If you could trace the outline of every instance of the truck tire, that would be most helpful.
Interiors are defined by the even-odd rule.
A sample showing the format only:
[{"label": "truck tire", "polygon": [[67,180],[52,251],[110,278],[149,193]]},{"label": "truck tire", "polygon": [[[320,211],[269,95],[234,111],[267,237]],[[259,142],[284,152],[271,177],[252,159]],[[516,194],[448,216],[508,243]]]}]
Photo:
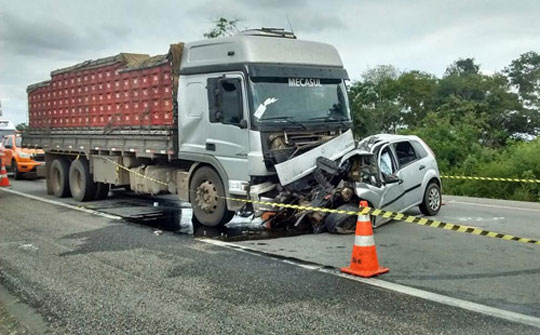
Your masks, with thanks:
[{"label": "truck tire", "polygon": [[110,184],[106,183],[97,182],[96,185],[95,200],[103,200],[107,198],[110,188]]},{"label": "truck tire", "polygon": [[84,201],[93,200],[96,195],[96,185],[90,172],[88,160],[84,159],[80,159],[72,161],[69,171],[69,183],[70,189],[72,196],[75,200],[83,202]]},{"label": "truck tire", "polygon": [[51,165],[50,176],[50,182],[52,194],[58,198],[70,197],[69,176],[69,162],[62,158],[57,158],[59,159],[54,159]]},{"label": "truck tire", "polygon": [[228,211],[225,196],[225,190],[221,179],[215,170],[207,166],[203,166],[195,171],[190,183],[190,201],[192,205],[195,218],[202,224],[206,226],[217,226],[222,225],[231,220],[233,215]]},{"label": "truck tire", "polygon": [[419,207],[422,213],[427,216],[433,216],[438,214],[442,204],[442,200],[441,193],[439,185],[435,182],[430,182],[427,187],[424,194],[423,201]]},{"label": "truck tire", "polygon": [[21,180],[23,177],[23,173],[22,173],[18,171],[17,162],[14,160],[12,160],[11,169],[13,174],[13,178],[16,180]]}]

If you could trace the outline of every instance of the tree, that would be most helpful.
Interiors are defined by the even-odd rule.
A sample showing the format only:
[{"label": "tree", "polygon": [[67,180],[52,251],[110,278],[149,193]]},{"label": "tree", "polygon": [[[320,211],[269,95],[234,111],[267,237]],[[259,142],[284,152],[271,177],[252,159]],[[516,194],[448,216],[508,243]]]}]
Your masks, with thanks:
[{"label": "tree", "polygon": [[236,27],[240,19],[229,20],[223,17],[221,17],[214,21],[215,27],[208,32],[203,34],[203,37],[210,39],[214,38],[230,36],[238,32],[240,30]]},{"label": "tree", "polygon": [[25,123],[21,123],[17,124],[15,128],[16,128],[17,131],[23,132],[27,130],[28,129],[28,125]]},{"label": "tree", "polygon": [[477,120],[482,122],[482,135],[478,140],[482,145],[490,147],[497,147],[504,146],[508,140],[519,134],[534,134],[538,123],[538,118],[523,107],[519,100],[519,96],[511,91],[509,82],[505,76],[499,73],[491,75],[485,75],[479,72],[480,65],[474,63],[474,59],[469,58],[464,60],[460,59],[449,66],[443,78],[439,80],[435,93],[434,110],[439,114],[450,117],[453,123],[463,122],[465,115],[473,115]]},{"label": "tree", "polygon": [[409,71],[401,74],[398,79],[398,98],[401,109],[400,113],[403,121],[403,126],[408,128],[420,125],[427,114],[430,111],[434,108],[433,104],[435,96],[435,92],[438,82],[436,77],[427,73],[419,71]]},{"label": "tree", "polygon": [[394,67],[390,65],[382,65],[375,68],[367,70],[362,76],[363,79],[354,83],[349,90],[349,98],[351,105],[354,122],[354,130],[357,135],[361,137],[382,132],[395,132],[400,124],[400,107],[398,103],[398,84],[397,79],[399,75],[399,71]]},{"label": "tree", "polygon": [[478,74],[481,65],[475,64],[474,58],[460,58],[452,64],[446,69],[445,76],[456,75],[461,75]]},{"label": "tree", "polygon": [[516,87],[520,98],[526,107],[540,111],[540,54],[532,51],[520,55],[517,59],[513,60],[509,66],[504,69],[504,73],[508,76],[511,84]]}]

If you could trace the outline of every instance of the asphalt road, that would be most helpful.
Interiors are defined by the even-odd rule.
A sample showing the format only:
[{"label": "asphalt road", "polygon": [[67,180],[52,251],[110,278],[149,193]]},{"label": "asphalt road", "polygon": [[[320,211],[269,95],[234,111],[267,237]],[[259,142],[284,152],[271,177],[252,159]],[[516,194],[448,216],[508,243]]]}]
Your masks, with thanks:
[{"label": "asphalt road", "polygon": [[[13,314],[24,326],[26,318],[36,320],[36,314],[44,321],[43,332],[63,334],[235,333],[288,334],[294,333],[399,334],[506,334],[511,333],[538,334],[537,328],[484,315],[395,292],[336,276],[329,269],[327,274],[277,260],[204,243],[189,235],[169,232],[157,233],[153,220],[147,225],[102,217],[0,191],[0,283],[29,307],[28,311]],[[517,296],[516,301],[506,301],[501,304],[535,316],[538,305],[538,248],[522,247],[516,243],[486,239],[411,225],[391,223],[378,229],[376,234],[381,262],[392,271],[381,278],[472,300],[478,295],[481,302],[489,301],[486,291],[508,291],[507,298]],[[351,237],[322,234],[252,241],[236,243],[322,264],[338,266],[348,262]],[[151,199],[120,196],[111,200],[86,204],[97,210],[140,220],[173,206],[175,201],[169,197],[160,198],[155,208]],[[42,180],[16,182],[13,189],[47,199]],[[476,282],[473,296],[467,291],[458,294],[463,287]],[[440,215],[454,215],[449,209],[454,205],[451,198]],[[516,234],[527,228],[511,227],[496,220],[498,227],[516,229]],[[466,210],[468,202],[456,213],[473,217]],[[508,279],[492,284],[488,281],[499,276]],[[531,300],[532,304],[520,303],[519,299]],[[514,283],[518,283],[519,295],[514,292]],[[181,215],[175,220],[188,222]],[[459,284],[460,280],[469,281],[466,285]],[[501,263],[511,268],[500,269]]]},{"label": "asphalt road", "polygon": [[[380,276],[384,280],[486,305],[538,317],[540,316],[540,246],[494,239],[400,222],[391,222],[376,229],[375,237],[380,262],[391,269],[390,273]],[[487,230],[507,233],[529,238],[540,239],[540,204],[445,196],[445,205],[436,219],[453,223],[480,227]],[[336,267],[347,266],[350,259],[353,237],[340,235],[320,234],[261,241],[245,241],[238,244],[273,254],[296,258]],[[410,214],[418,214],[413,210]]]}]

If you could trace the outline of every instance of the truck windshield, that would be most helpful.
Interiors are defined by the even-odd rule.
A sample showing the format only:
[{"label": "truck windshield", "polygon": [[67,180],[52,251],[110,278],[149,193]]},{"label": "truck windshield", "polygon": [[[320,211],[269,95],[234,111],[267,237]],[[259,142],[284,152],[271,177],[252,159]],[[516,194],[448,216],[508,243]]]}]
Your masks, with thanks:
[{"label": "truck windshield", "polygon": [[253,121],[264,124],[279,121],[286,121],[293,123],[316,121],[323,122],[341,122],[350,120],[346,97],[345,87],[341,79],[286,78],[251,78],[250,82],[253,99]]}]

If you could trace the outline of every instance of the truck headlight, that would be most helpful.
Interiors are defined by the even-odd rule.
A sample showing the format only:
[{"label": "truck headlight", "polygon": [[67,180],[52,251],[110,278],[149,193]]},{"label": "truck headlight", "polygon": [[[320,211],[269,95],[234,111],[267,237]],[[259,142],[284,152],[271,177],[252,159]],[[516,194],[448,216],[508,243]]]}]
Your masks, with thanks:
[{"label": "truck headlight", "polygon": [[23,152],[19,152],[19,157],[24,159],[28,159],[32,157],[32,155],[28,153]]}]

